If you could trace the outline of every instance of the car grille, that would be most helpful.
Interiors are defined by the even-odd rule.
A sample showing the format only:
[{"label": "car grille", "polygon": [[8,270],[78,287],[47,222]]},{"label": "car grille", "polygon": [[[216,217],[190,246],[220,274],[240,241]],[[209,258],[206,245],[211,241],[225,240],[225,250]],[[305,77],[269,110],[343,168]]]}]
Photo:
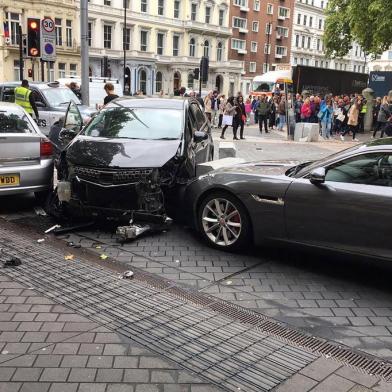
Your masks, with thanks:
[{"label": "car grille", "polygon": [[146,168],[130,169],[100,169],[78,166],[74,167],[74,174],[80,178],[85,180],[90,181],[101,184],[121,184],[132,183],[137,182],[144,179],[151,174],[153,169]]}]

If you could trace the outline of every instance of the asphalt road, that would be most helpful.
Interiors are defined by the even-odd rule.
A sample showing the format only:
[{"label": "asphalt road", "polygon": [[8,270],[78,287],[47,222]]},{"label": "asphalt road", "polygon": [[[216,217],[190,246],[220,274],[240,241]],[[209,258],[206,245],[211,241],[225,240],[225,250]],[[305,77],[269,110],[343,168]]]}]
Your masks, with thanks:
[{"label": "asphalt road", "polygon": [[[203,244],[195,233],[189,229],[175,225],[167,232],[142,238],[120,245],[112,232],[101,229],[74,233],[63,238],[99,253],[103,253],[131,267],[137,267],[175,281],[180,285],[189,286],[247,308],[254,310],[312,334],[391,360],[392,356],[392,289],[390,282],[392,268],[390,264],[326,254],[318,254],[292,249],[251,249],[248,253],[231,254],[211,249]],[[250,128],[247,140],[237,144],[239,155],[250,159],[314,159],[351,145],[347,143],[331,142],[312,144],[297,144],[284,141],[281,135],[269,135],[263,140],[257,136],[256,128]],[[34,199],[30,196],[2,197],[0,208],[1,217],[24,226],[34,226],[40,233],[48,222],[34,213]]]}]

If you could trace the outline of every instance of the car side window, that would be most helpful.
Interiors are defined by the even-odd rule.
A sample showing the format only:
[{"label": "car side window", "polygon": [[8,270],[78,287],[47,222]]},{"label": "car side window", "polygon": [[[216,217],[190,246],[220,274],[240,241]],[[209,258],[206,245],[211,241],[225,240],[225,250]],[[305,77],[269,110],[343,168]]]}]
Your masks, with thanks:
[{"label": "car side window", "polygon": [[358,184],[382,186],[392,186],[392,155],[382,152],[378,152],[374,153],[363,154],[340,161],[331,165],[327,168],[326,181],[351,183],[354,184]]},{"label": "car side window", "polygon": [[203,126],[204,125],[206,121],[206,117],[205,116],[196,103],[192,103],[190,106],[195,119],[196,119],[197,128],[198,130],[202,130]]},{"label": "car side window", "polygon": [[34,97],[34,99],[36,103],[39,102],[44,106],[46,106],[40,93],[36,90],[32,90],[32,93]]},{"label": "car side window", "polygon": [[3,88],[2,101],[7,102],[14,102],[15,100],[15,95],[14,93],[15,87],[4,86]]}]

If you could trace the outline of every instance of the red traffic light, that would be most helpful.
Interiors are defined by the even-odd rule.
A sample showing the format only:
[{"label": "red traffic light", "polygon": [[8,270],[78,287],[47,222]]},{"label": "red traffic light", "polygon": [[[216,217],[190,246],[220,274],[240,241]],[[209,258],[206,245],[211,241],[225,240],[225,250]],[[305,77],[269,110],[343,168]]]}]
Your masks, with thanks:
[{"label": "red traffic light", "polygon": [[36,30],[38,27],[38,25],[36,21],[31,21],[30,24],[30,28],[34,30]]},{"label": "red traffic light", "polygon": [[31,48],[30,51],[30,55],[34,57],[37,56],[38,56],[39,52],[37,48]]}]

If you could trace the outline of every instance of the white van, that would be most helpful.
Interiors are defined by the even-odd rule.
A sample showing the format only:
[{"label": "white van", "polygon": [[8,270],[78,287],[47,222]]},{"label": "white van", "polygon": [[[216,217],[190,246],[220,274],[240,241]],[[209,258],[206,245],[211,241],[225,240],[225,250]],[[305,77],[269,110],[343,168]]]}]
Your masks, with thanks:
[{"label": "white van", "polygon": [[253,96],[258,96],[263,95],[271,96],[275,92],[280,91],[281,93],[284,89],[284,83],[291,83],[291,71],[287,70],[282,70],[280,71],[270,71],[263,74],[255,77],[252,82],[252,88],[250,94]]},{"label": "white van", "polygon": [[[123,89],[121,84],[118,79],[114,79],[99,77],[90,77],[89,88],[89,106],[92,107],[97,108],[97,105],[103,105],[104,100],[106,93],[103,86],[107,83],[112,83],[114,87],[114,93],[119,96],[123,96]],[[81,77],[67,77],[65,78],[59,78],[57,81],[63,86],[68,85],[72,82],[77,83],[80,87],[81,83]]]}]

